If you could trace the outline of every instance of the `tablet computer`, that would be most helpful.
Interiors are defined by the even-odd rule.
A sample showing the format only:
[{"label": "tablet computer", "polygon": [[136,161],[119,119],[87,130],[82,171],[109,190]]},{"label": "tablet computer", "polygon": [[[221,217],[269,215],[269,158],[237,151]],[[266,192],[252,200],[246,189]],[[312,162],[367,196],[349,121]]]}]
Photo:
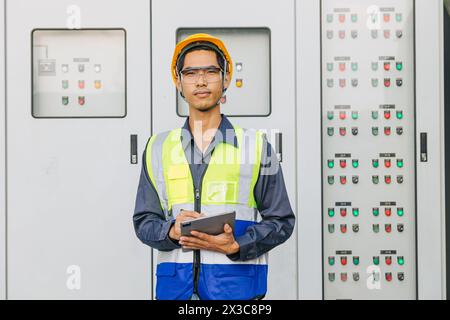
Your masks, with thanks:
[{"label": "tablet computer", "polygon": [[208,216],[190,220],[184,221],[180,223],[182,236],[192,236],[190,232],[193,231],[197,231],[205,233],[212,235],[216,235],[224,233],[224,225],[229,224],[234,231],[236,212],[234,211],[232,212],[224,213],[212,216]]}]

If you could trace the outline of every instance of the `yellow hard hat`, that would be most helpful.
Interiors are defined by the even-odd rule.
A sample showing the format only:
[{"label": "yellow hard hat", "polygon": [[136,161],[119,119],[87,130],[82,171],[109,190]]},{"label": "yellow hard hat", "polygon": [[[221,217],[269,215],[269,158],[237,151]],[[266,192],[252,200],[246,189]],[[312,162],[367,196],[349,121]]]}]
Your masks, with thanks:
[{"label": "yellow hard hat", "polygon": [[233,70],[233,66],[231,58],[223,42],[219,38],[203,33],[198,33],[190,36],[181,41],[176,45],[172,59],[171,70],[173,81],[176,85],[177,77],[177,62],[180,55],[190,44],[198,42],[207,42],[211,43],[220,50],[227,62],[228,67],[230,74],[230,79],[232,78]]}]

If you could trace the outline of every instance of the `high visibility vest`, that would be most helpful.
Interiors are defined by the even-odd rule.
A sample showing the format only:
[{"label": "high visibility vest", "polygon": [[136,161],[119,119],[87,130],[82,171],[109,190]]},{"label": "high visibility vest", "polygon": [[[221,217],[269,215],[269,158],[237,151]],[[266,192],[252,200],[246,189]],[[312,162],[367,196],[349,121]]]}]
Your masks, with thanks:
[{"label": "high visibility vest", "polygon": [[[181,209],[200,212],[208,216],[232,211],[236,212],[234,236],[238,237],[244,234],[247,228],[261,220],[254,197],[253,192],[259,173],[263,140],[261,131],[250,129],[244,129],[234,126],[238,147],[223,142],[216,145],[198,189],[195,188],[189,166],[181,141],[181,128],[154,135],[149,139],[146,150],[146,162],[148,175],[157,192],[167,221],[176,219]],[[256,259],[234,262],[224,254],[200,249],[200,259],[194,263],[195,251],[183,252],[180,248],[170,251],[158,251],[156,295],[157,299],[189,299],[197,286],[197,292],[201,299],[250,299],[265,295],[267,288],[268,257],[265,253]],[[199,271],[194,273],[194,267]]]}]

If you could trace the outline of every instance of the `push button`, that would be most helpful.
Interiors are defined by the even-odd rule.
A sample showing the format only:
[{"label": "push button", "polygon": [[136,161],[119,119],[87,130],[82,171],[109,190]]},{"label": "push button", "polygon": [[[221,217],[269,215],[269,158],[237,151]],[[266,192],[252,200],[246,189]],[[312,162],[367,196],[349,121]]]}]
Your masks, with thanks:
[{"label": "push button", "polygon": [[379,176],[378,175],[374,175],[373,174],[372,179],[373,184],[378,184],[379,182]]},{"label": "push button", "polygon": [[380,228],[379,230],[379,224],[373,224],[372,228],[373,226],[373,232],[375,233],[379,233]]},{"label": "push button", "polygon": [[392,229],[392,228],[391,224],[385,224],[385,230],[387,233],[391,233]]},{"label": "push button", "polygon": [[354,233],[358,233],[359,231],[359,225],[357,224],[353,224],[352,227],[352,229]]},{"label": "push button", "polygon": [[392,180],[391,176],[389,175],[387,175],[383,178],[385,178],[385,183],[387,184],[391,184]]},{"label": "push button", "polygon": [[391,282],[392,280],[392,274],[391,272],[387,272],[385,275],[385,277],[386,281]]},{"label": "push button", "polygon": [[335,228],[334,224],[328,224],[328,229],[329,233],[334,233],[335,232]]},{"label": "push button", "polygon": [[328,273],[328,278],[330,282],[334,282],[335,280],[335,273]]},{"label": "push button", "polygon": [[334,176],[328,176],[327,179],[329,185],[333,185],[334,183]]},{"label": "push button", "polygon": [[345,136],[346,134],[346,128],[345,127],[341,127],[339,130],[339,132],[341,136]]},{"label": "push button", "polygon": [[391,127],[384,127],[384,132],[386,136],[392,135],[391,134]]},{"label": "push button", "polygon": [[358,272],[354,272],[353,275],[353,279],[355,282],[359,281],[360,277]]},{"label": "push button", "polygon": [[328,136],[333,136],[334,134],[334,128],[333,127],[329,127],[328,126],[327,131]]},{"label": "push button", "polygon": [[344,185],[347,183],[347,179],[346,176],[340,176],[340,182],[343,186]]},{"label": "push button", "polygon": [[345,224],[341,224],[340,227],[341,233],[346,233],[347,231],[347,225]]},{"label": "push button", "polygon": [[355,175],[353,176],[352,177],[352,183],[354,184],[358,184],[359,180],[359,176]]},{"label": "push button", "polygon": [[358,128],[356,127],[352,127],[351,131],[353,136],[356,136],[358,133]]}]

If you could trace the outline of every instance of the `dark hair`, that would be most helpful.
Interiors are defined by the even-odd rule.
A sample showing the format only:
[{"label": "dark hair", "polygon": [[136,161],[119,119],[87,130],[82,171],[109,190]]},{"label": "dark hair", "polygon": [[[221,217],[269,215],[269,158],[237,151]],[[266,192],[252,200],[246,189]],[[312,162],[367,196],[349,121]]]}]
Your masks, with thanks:
[{"label": "dark hair", "polygon": [[178,73],[181,71],[184,66],[185,56],[190,52],[202,50],[215,52],[218,64],[223,71],[224,67],[224,58],[215,50],[208,46],[204,45],[198,45],[187,50],[178,59],[176,68]]}]

